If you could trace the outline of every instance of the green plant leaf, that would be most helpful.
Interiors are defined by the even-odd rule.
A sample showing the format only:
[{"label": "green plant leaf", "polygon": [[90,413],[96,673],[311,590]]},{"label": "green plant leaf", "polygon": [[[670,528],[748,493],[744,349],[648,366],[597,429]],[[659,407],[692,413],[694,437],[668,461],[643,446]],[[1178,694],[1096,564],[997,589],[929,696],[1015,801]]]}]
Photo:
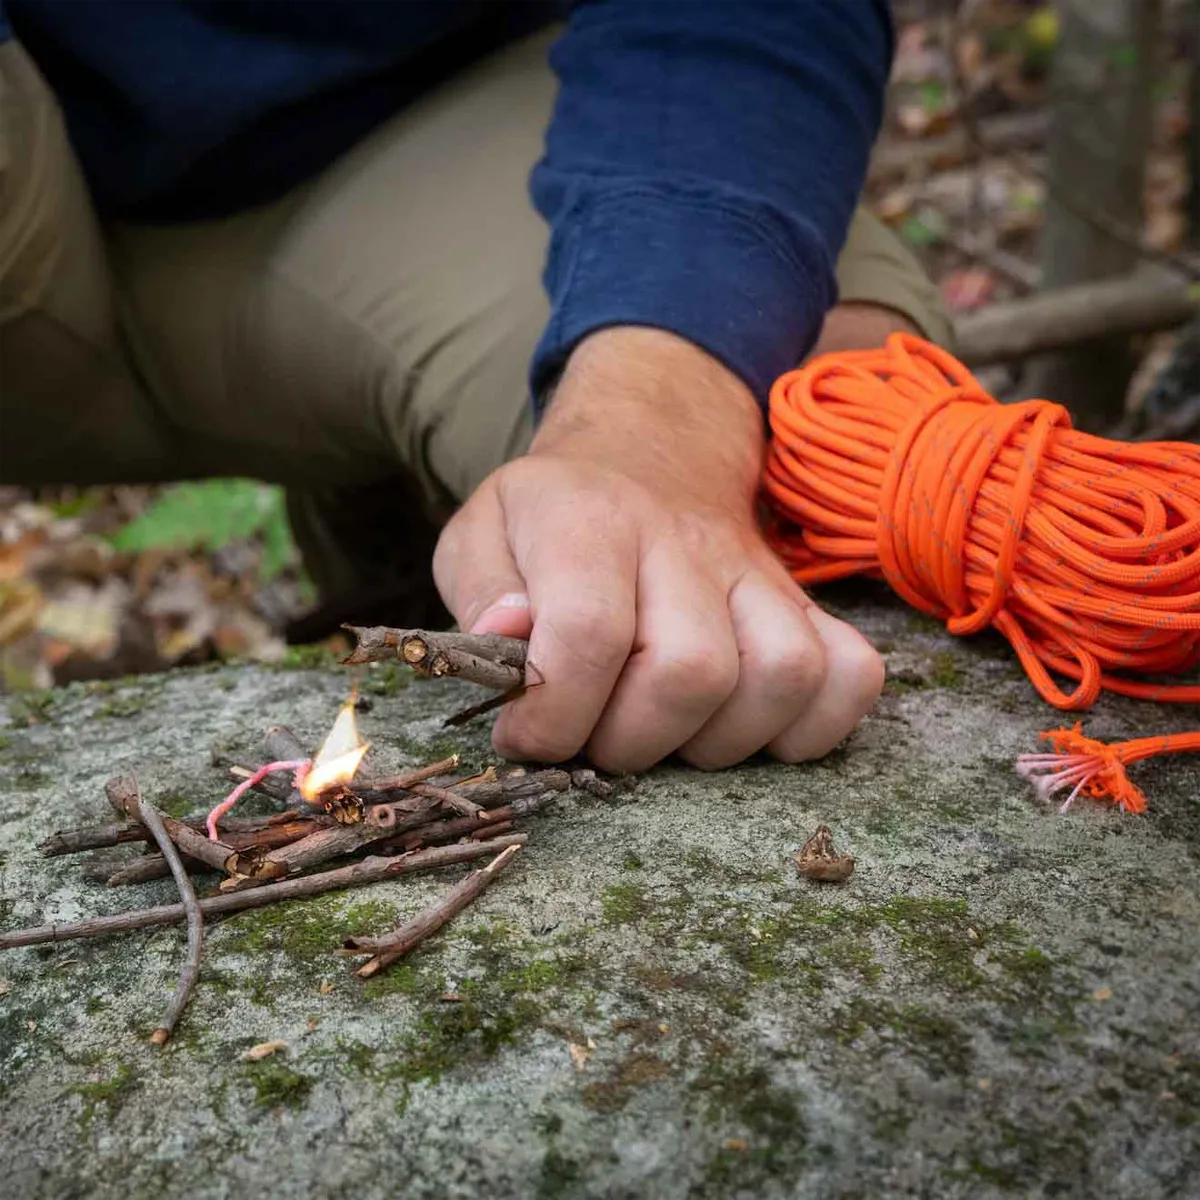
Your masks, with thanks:
[{"label": "green plant leaf", "polygon": [[217,550],[235,541],[261,536],[263,541],[262,578],[272,579],[292,561],[295,554],[281,489],[246,479],[213,479],[175,484],[164,489],[145,511],[112,536],[112,543],[119,551],[138,552],[155,549],[190,551],[201,549]]}]

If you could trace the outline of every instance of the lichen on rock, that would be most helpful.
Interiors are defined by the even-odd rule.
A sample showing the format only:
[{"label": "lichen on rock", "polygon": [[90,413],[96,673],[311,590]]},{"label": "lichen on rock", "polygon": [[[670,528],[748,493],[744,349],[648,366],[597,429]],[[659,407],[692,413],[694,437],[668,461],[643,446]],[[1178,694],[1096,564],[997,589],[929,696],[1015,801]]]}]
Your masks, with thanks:
[{"label": "lichen on rock", "polygon": [[[459,875],[417,876],[232,917],[210,927],[199,988],[169,1048],[144,1044],[177,972],[183,932],[169,927],[0,955],[0,1129],[10,1194],[32,1197],[174,1194],[394,1196],[510,1196],[1140,1195],[1181,1195],[1200,1170],[1200,872],[1197,764],[1182,757],[1138,764],[1151,809],[1141,818],[1083,805],[1065,817],[1039,807],[1011,766],[1053,720],[994,638],[961,644],[900,607],[857,600],[846,614],[884,648],[896,682],[847,745],[822,762],[792,768],[760,761],[710,776],[666,765],[609,801],[571,794],[530,820],[531,842],[502,880],[433,939],[378,979],[357,981],[334,951],[346,934],[380,931],[420,909]],[[255,759],[265,726],[281,721],[315,744],[347,691],[347,674],[329,665],[299,670],[233,666],[54,692],[9,706],[0,737],[0,922],[7,928],[169,900],[168,880],[118,891],[83,882],[76,859],[41,859],[35,845],[52,830],[102,817],[104,780],[127,770],[174,813],[202,813],[223,791],[210,746]],[[447,749],[441,719],[474,695],[452,681],[402,685],[368,671],[363,734],[397,765]],[[1099,736],[1135,736],[1196,723],[1195,712],[1106,698],[1086,720]],[[857,866],[844,885],[799,877],[790,857],[822,823]],[[490,760],[486,723],[449,738],[472,769]],[[278,1039],[288,1048],[261,1062],[242,1061],[248,1047]]]}]

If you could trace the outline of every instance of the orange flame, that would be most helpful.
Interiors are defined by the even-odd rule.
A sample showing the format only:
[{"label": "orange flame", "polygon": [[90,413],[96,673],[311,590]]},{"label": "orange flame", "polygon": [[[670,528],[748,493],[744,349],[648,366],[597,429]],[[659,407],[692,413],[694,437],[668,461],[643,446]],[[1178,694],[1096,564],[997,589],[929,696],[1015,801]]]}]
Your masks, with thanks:
[{"label": "orange flame", "polygon": [[352,694],[343,705],[332,728],[299,785],[302,794],[308,803],[318,803],[323,792],[339,783],[347,783],[354,777],[369,746],[360,740],[356,725],[355,712],[356,695]]}]

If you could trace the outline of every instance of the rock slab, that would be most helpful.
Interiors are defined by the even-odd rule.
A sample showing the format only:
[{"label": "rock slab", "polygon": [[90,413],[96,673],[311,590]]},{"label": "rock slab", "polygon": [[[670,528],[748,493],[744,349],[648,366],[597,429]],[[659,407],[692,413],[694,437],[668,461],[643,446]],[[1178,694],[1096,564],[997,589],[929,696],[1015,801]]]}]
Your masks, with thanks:
[{"label": "rock slab", "polygon": [[[363,984],[332,951],[348,933],[381,932],[438,896],[464,868],[242,914],[210,927],[199,989],[171,1046],[160,1052],[145,1041],[173,987],[184,946],[181,927],[0,954],[0,1152],[5,1194],[17,1197],[780,1197],[981,1196],[1180,1197],[1200,1194],[1200,761],[1181,756],[1137,767],[1151,810],[1139,818],[1083,803],[1064,817],[1039,805],[1011,765],[1058,716],[1038,701],[1001,641],[958,642],[898,606],[858,598],[846,611],[887,655],[891,683],[880,705],[845,747],[821,763],[789,768],[763,761],[715,776],[663,767],[607,800],[575,792],[529,822],[531,841],[507,874],[449,927],[389,973]],[[203,812],[224,790],[210,747],[258,760],[265,726],[284,722],[315,744],[348,690],[345,670],[224,667],[8,700],[0,736],[0,929],[70,919],[173,899],[169,881],[119,890],[86,881],[79,857],[42,859],[35,846],[54,830],[105,819],[104,780],[133,770],[149,797],[176,815]],[[471,766],[491,761],[486,726],[447,733],[441,719],[479,694],[454,682],[408,684],[397,667],[365,672],[363,729],[381,765],[406,765],[458,748]],[[1200,712],[1111,699],[1086,717],[1089,733],[1109,739],[1198,726]],[[844,886],[800,879],[789,857],[822,822],[858,866]],[[288,1046],[257,1062],[242,1058],[251,1045],[278,1040]]]}]

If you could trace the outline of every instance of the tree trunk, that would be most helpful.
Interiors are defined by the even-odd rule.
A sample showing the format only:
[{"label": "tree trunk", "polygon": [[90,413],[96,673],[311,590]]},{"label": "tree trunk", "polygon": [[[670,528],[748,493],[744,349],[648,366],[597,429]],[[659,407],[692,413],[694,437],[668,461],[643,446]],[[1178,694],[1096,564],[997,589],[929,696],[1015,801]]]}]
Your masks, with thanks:
[{"label": "tree trunk", "polygon": [[[1151,131],[1151,91],[1162,12],[1161,0],[1060,0],[1061,36],[1052,75],[1052,112],[1049,145],[1049,196],[1041,247],[1044,288],[1067,286],[1127,274],[1138,261],[1136,242],[1141,232],[1145,158]],[[1100,431],[1119,420],[1133,364],[1127,339],[1113,337],[1074,351],[1056,353],[1038,362],[1031,373],[1030,390],[1069,406],[1081,427]],[[1124,239],[1109,232],[1115,223],[1129,233]]]}]

